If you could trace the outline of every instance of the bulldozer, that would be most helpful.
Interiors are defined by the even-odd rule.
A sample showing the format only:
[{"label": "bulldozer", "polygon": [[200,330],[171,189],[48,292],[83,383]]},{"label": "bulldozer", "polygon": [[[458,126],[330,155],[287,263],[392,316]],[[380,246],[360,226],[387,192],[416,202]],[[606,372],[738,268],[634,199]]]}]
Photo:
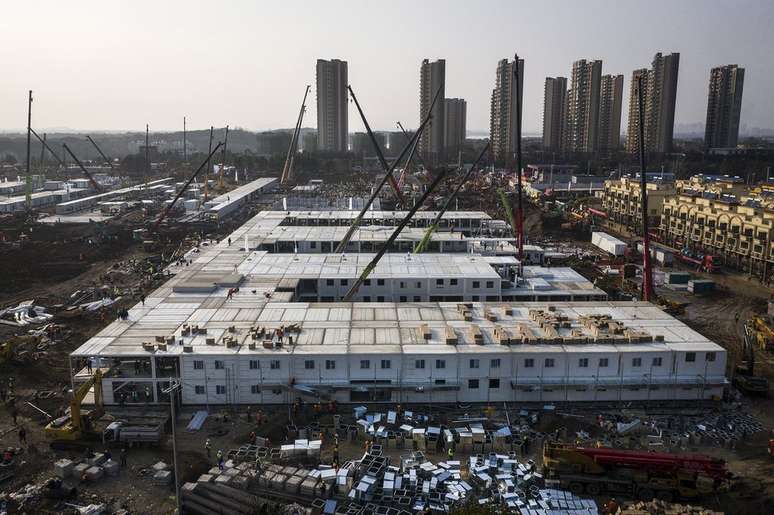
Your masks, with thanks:
[{"label": "bulldozer", "polygon": [[[101,417],[104,413],[102,389],[102,378],[104,373],[100,370],[96,370],[91,377],[74,391],[73,398],[70,403],[69,412],[63,416],[52,420],[45,428],[45,434],[55,441],[72,441],[79,440],[91,432],[93,423]],[[82,402],[93,386],[94,392],[94,408],[88,412],[82,411]]]},{"label": "bulldozer", "polygon": [[774,351],[774,318],[769,315],[755,315],[750,319],[749,323],[753,336],[755,342],[760,349],[764,351]]}]

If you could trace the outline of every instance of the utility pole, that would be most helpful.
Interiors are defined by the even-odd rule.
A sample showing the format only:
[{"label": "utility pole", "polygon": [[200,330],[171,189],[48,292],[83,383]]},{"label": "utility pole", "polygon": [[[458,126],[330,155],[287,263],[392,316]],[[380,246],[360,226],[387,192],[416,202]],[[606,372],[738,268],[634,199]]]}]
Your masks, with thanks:
[{"label": "utility pole", "polygon": [[214,127],[211,125],[210,131],[208,153],[208,157],[206,162],[206,166],[204,178],[204,202],[206,203],[208,200],[208,180],[210,168],[210,158],[212,154],[212,150],[213,134]]},{"label": "utility pole", "polygon": [[523,213],[522,170],[521,131],[521,119],[522,115],[521,110],[521,99],[519,65],[518,53],[514,56],[514,83],[516,98],[516,149],[517,209],[516,221],[518,229],[518,257],[520,264],[520,272],[523,271],[523,243],[524,237],[523,222],[524,218]]},{"label": "utility pole", "polygon": [[219,188],[223,189],[224,185],[224,178],[226,158],[227,143],[228,139],[229,126],[227,125],[225,129],[224,143],[222,152],[221,161],[221,168],[219,172]]},{"label": "utility pole", "polygon": [[183,120],[183,145],[184,163],[187,163],[187,139],[186,122],[186,118],[184,115]]},{"label": "utility pole", "polygon": [[182,514],[181,507],[179,475],[176,436],[176,409],[175,409],[177,393],[180,388],[180,382],[177,380],[173,381],[170,381],[170,386],[162,392],[169,394],[170,398],[171,425],[174,475],[173,479],[175,484],[175,495],[177,511],[178,515]]},{"label": "utility pole", "polygon": [[32,181],[30,173],[30,162],[31,154],[30,156],[31,136],[31,107],[33,99],[32,94],[32,90],[29,90],[28,103],[28,117],[27,130],[26,153],[26,206],[27,210],[31,210],[32,206],[32,200],[31,196],[32,192]]},{"label": "utility pole", "polygon": [[149,126],[150,125],[146,124],[145,150],[145,182],[147,186],[147,184],[151,166],[150,161],[149,137]]},{"label": "utility pole", "polygon": [[644,123],[644,111],[643,86],[642,77],[638,77],[637,81],[638,97],[638,121],[640,176],[641,207],[642,215],[643,247],[643,271],[642,300],[647,302],[651,300],[652,288],[653,288],[649,239],[648,214],[647,187],[645,156]]}]

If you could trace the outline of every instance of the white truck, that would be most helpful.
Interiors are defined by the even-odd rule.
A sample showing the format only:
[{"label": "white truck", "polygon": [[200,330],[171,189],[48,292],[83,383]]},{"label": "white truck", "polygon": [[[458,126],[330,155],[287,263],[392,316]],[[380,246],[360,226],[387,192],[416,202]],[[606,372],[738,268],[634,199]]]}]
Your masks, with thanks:
[{"label": "white truck", "polygon": [[162,423],[131,423],[119,420],[111,423],[107,426],[103,434],[103,443],[106,444],[112,442],[131,445],[144,443],[157,444],[161,441],[164,430]]}]

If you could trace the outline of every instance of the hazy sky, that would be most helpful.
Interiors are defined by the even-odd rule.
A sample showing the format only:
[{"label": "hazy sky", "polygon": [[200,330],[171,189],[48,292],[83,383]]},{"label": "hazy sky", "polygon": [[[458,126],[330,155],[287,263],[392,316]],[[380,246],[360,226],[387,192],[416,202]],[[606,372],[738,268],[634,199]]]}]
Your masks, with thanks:
[{"label": "hazy sky", "polygon": [[[747,68],[741,122],[749,127],[774,127],[774,31],[774,1],[667,0],[627,1],[402,1],[298,1],[100,0],[6,0],[0,12],[0,64],[0,130],[26,127],[26,91],[34,90],[33,127],[91,130],[142,130],[147,121],[153,130],[181,129],[184,114],[191,128],[231,125],[253,130],[293,126],[305,84],[314,84],[316,58],[339,58],[349,61],[349,79],[373,128],[394,129],[396,119],[411,127],[418,125],[419,64],[423,58],[446,58],[446,97],[462,97],[468,101],[467,130],[488,130],[490,98],[497,60],[519,53],[525,60],[525,132],[541,131],[543,86],[545,76],[569,76],[572,61],[582,58],[603,59],[603,72],[625,75],[622,131],[626,125],[631,70],[649,65],[654,52],[681,52],[676,123],[705,123],[708,73],[711,67],[734,62]],[[316,126],[314,86],[304,126]],[[363,130],[355,108],[350,106],[350,131]]]}]

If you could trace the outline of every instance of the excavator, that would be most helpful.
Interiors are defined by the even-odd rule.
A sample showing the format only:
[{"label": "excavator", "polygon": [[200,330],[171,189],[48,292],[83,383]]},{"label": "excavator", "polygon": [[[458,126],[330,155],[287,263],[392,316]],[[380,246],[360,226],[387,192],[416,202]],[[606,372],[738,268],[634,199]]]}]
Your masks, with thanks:
[{"label": "excavator", "polygon": [[[50,422],[45,428],[45,434],[55,441],[73,441],[78,440],[90,433],[92,424],[104,414],[102,387],[103,372],[98,368],[89,379],[77,388],[70,403],[69,413]],[[94,409],[88,412],[82,411],[82,402],[93,386],[94,390]]]},{"label": "excavator", "polygon": [[767,378],[754,375],[755,356],[755,352],[753,344],[754,336],[752,329],[747,323],[744,327],[743,350],[745,359],[735,367],[732,382],[740,391],[749,395],[767,395],[769,390],[769,383]]},{"label": "excavator", "polygon": [[754,315],[749,322],[751,331],[755,342],[762,351],[774,351],[774,317],[767,315]]}]

